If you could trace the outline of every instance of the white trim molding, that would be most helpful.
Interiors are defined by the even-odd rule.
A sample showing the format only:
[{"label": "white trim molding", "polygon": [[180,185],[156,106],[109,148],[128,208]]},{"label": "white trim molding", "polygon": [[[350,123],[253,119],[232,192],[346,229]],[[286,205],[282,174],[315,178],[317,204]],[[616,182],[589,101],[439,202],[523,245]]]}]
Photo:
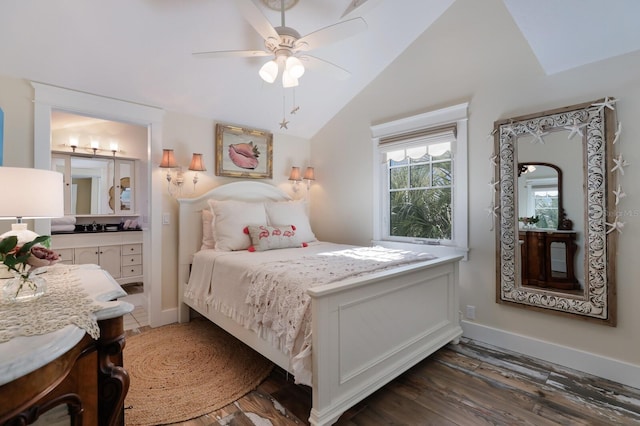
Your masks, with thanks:
[{"label": "white trim molding", "polygon": [[[384,183],[382,177],[383,161],[379,143],[381,139],[406,134],[420,130],[433,129],[455,124],[457,133],[454,149],[454,175],[453,202],[454,210],[453,227],[454,231],[453,240],[450,245],[426,245],[430,252],[440,256],[449,254],[451,251],[467,260],[469,251],[468,242],[468,131],[468,102],[376,125],[371,126],[373,149],[373,168],[374,172],[372,177],[373,201],[372,211],[373,215],[373,241],[380,244],[393,243],[392,239],[386,238],[383,227],[385,203],[382,196]],[[403,240],[405,247],[409,247],[413,250],[422,251],[425,244],[421,244]]]},{"label": "white trim molding", "polygon": [[636,388],[640,388],[640,367],[626,362],[557,344],[536,339],[468,321],[462,321],[463,337],[482,342],[498,347],[556,364]]},{"label": "white trim molding", "polygon": [[[159,153],[162,149],[162,122],[164,111],[159,108],[67,89],[36,82],[30,82],[34,89],[34,168],[51,169],[51,113],[53,109],[60,109],[65,111],[144,126],[148,128],[147,158],[143,161],[146,166],[144,177],[149,181],[149,207],[143,210],[142,222],[148,225],[149,232],[144,232],[143,264],[147,265],[144,272],[144,283],[149,286],[148,298],[150,325],[155,327],[177,321],[177,310],[174,318],[170,319],[169,314],[162,311],[162,269],[151,265],[162,265],[162,251],[160,243],[152,244],[151,235],[158,237],[162,236],[161,219],[162,185],[154,184],[152,172],[152,153]],[[36,233],[49,233],[48,224],[35,224]]]}]

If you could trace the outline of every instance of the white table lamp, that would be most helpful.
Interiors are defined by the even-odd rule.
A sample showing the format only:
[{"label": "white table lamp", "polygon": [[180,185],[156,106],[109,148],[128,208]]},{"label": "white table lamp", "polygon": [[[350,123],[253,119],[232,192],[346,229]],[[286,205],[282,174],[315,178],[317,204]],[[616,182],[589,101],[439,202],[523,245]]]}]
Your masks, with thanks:
[{"label": "white table lamp", "polygon": [[31,241],[39,235],[27,229],[27,224],[22,222],[25,219],[51,218],[64,216],[64,198],[63,175],[58,172],[40,169],[7,167],[0,167],[0,219],[16,219],[16,223],[12,224],[12,230],[0,235],[0,239],[13,235],[18,236],[18,245]]}]

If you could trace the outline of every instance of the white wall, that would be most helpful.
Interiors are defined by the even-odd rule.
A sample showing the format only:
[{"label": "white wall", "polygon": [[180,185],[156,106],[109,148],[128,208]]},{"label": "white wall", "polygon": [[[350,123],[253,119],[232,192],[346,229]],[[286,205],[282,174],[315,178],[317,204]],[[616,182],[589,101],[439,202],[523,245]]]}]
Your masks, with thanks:
[{"label": "white wall", "polygon": [[[637,372],[640,367],[640,336],[637,332],[640,316],[637,302],[640,298],[639,263],[634,259],[640,234],[640,195],[636,183],[640,177],[640,149],[635,140],[640,131],[640,79],[636,71],[640,68],[640,53],[631,54],[550,76],[545,75],[501,0],[457,0],[440,19],[311,140],[311,154],[319,173],[325,172],[319,184],[312,190],[312,226],[320,239],[368,245],[372,236],[372,147],[370,125],[469,101],[469,159],[470,251],[469,260],[461,265],[461,307],[473,304],[476,308],[476,325],[506,334],[564,346],[631,364]],[[616,146],[630,163],[621,182],[627,195],[618,207],[631,215],[624,218],[627,224],[619,240],[617,259],[618,326],[614,328],[580,320],[517,308],[495,303],[495,236],[486,209],[490,204],[492,171],[488,161],[493,149],[493,140],[487,137],[497,120],[595,100],[606,96],[617,97],[618,118],[624,126],[623,136]],[[522,340],[512,339],[516,349]]]}]

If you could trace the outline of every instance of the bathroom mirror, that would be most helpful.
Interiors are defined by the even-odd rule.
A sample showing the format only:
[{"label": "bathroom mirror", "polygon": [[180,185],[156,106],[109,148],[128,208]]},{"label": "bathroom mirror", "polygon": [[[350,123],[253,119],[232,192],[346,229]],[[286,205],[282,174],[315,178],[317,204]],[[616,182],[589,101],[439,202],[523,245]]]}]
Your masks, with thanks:
[{"label": "bathroom mirror", "polygon": [[[494,125],[495,145],[496,219],[496,302],[563,315],[577,316],[612,326],[616,324],[615,278],[615,247],[617,232],[606,224],[616,222],[614,190],[615,184],[613,143],[616,128],[615,101],[609,98],[596,101],[497,121]],[[542,210],[536,216],[535,197],[540,198],[539,208],[549,207],[548,218],[539,226]],[[557,178],[548,170],[536,181],[533,172],[541,165],[557,171]],[[553,204],[557,204],[557,223],[553,219]]]}]

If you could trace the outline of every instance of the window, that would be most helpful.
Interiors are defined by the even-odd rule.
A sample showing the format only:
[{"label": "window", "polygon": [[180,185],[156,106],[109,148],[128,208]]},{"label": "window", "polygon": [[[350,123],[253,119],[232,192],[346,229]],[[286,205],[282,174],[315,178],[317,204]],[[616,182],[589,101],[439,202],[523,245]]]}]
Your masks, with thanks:
[{"label": "window", "polygon": [[539,228],[557,229],[558,225],[558,191],[557,186],[531,186],[529,191],[531,203],[533,207],[533,216],[538,216],[539,222],[535,225]]},{"label": "window", "polygon": [[429,251],[467,254],[467,190],[466,115],[467,103],[453,107],[372,127],[377,174],[374,178],[374,239],[378,243],[430,244]]}]

